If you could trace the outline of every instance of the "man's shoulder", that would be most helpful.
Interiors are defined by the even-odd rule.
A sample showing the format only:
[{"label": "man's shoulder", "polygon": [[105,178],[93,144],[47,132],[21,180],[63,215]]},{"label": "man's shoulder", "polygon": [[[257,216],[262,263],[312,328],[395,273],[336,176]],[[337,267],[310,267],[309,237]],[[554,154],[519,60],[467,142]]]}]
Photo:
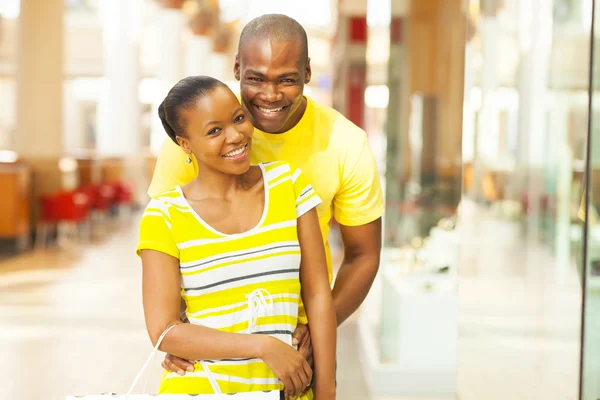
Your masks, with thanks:
[{"label": "man's shoulder", "polygon": [[358,143],[362,144],[366,138],[366,132],[347,118],[337,110],[331,107],[310,99],[312,103],[313,111],[315,117],[315,121],[317,125],[315,128],[320,130],[316,133],[322,134],[326,132],[333,138],[338,139],[341,145],[352,145]]},{"label": "man's shoulder", "polygon": [[179,188],[177,187],[167,190],[165,190],[159,194],[152,196],[149,202],[149,205],[156,206],[164,207],[177,206],[181,206],[185,204],[185,200]]}]

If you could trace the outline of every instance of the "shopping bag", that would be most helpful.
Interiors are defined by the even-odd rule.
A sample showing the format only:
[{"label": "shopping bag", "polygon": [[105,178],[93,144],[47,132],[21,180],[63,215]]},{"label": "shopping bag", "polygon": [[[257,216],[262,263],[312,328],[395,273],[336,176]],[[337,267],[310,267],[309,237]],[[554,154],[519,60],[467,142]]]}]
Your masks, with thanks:
[{"label": "shopping bag", "polygon": [[253,392],[247,392],[231,394],[223,394],[211,372],[204,362],[201,363],[207,375],[215,394],[204,394],[200,395],[196,394],[145,394],[145,386],[142,394],[132,394],[139,380],[156,356],[159,347],[167,333],[177,325],[173,325],[165,330],[160,337],[146,362],[141,369],[134,380],[130,388],[126,394],[120,395],[114,393],[110,393],[91,395],[67,396],[65,400],[75,400],[79,399],[90,400],[107,400],[111,399],[116,400],[182,400],[186,399],[203,400],[223,400],[227,399],[236,400],[281,400],[281,391]]},{"label": "shopping bag", "polygon": [[244,400],[280,400],[280,391],[271,391],[269,392],[253,392],[230,394],[207,394],[197,395],[175,394],[164,394],[160,395],[154,394],[139,394],[123,395],[109,394],[93,395],[71,396],[66,397],[66,400],[77,400],[81,399],[86,400],[107,400],[111,399],[116,400],[182,400],[186,399],[203,400],[223,400],[227,399]]}]

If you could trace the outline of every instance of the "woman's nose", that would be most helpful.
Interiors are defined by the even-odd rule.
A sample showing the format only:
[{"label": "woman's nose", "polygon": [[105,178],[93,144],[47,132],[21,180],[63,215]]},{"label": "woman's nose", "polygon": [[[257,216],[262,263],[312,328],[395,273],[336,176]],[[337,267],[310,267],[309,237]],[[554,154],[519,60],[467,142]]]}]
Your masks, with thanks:
[{"label": "woman's nose", "polygon": [[243,139],[244,135],[243,133],[234,128],[231,128],[228,133],[228,141],[231,143],[235,143],[239,142]]}]

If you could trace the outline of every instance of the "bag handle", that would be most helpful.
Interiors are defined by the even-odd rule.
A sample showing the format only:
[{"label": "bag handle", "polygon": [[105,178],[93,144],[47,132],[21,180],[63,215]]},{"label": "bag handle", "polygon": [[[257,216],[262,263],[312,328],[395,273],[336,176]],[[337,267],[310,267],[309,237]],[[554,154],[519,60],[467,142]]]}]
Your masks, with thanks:
[{"label": "bag handle", "polygon": [[[178,325],[171,325],[162,333],[147,360],[138,373],[126,394],[125,399],[127,400],[132,393],[139,380],[155,357],[158,352],[159,347],[167,334]],[[216,394],[222,394],[222,393],[213,375],[204,361],[200,361],[215,393]],[[145,391],[146,385],[144,385],[144,395]]]}]

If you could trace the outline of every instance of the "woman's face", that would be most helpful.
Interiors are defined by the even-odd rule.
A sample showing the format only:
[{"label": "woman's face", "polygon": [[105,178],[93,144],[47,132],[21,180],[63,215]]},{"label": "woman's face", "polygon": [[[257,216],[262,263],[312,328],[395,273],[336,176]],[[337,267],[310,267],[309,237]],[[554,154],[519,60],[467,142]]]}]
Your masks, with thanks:
[{"label": "woman's face", "polygon": [[193,108],[180,110],[180,117],[184,119],[186,137],[176,137],[180,145],[187,153],[193,152],[201,168],[204,166],[219,172],[234,175],[240,175],[248,171],[250,167],[250,154],[252,134],[254,127],[246,116],[237,98],[228,87],[218,86],[196,102]]}]

